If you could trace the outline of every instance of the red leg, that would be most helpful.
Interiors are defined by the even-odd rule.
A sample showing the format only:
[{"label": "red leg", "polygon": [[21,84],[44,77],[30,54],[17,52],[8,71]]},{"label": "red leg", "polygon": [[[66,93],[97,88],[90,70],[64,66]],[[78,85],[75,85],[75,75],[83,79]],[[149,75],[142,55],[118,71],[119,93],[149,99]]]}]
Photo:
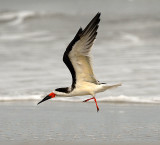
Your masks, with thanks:
[{"label": "red leg", "polygon": [[99,108],[95,97],[91,97],[93,98],[90,98],[86,100],[82,101],[85,102],[86,102],[92,99],[94,99],[97,109],[97,113],[99,110]]},{"label": "red leg", "polygon": [[93,97],[97,108],[97,113],[99,110],[99,108],[95,97]]},{"label": "red leg", "polygon": [[83,101],[84,102],[86,102],[92,99],[94,99],[94,97],[91,98]]}]

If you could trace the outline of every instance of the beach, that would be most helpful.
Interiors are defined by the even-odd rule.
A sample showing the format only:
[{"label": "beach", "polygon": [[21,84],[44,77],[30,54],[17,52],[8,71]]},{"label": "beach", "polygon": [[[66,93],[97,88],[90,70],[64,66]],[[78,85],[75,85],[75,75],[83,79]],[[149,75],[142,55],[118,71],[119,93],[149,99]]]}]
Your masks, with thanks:
[{"label": "beach", "polygon": [[83,144],[86,145],[98,145],[96,144],[101,145],[136,145],[134,144],[139,145],[159,145],[159,143],[135,143],[137,142],[133,143],[119,143],[115,144],[117,143],[110,144],[112,143],[107,144],[109,143],[105,143],[97,142],[99,143],[91,142],[53,142],[49,141],[45,142],[44,141],[42,142],[17,142],[16,143],[14,142],[5,143],[7,142],[1,142],[5,145],[11,145],[9,144],[16,145],[33,145],[37,144],[42,145],[48,144],[46,145],[54,145],[52,144],[57,145],[76,145],[74,144],[79,145]]},{"label": "beach", "polygon": [[0,138],[1,142],[29,143],[32,144],[37,142],[41,144],[48,142],[49,145],[53,143],[57,144],[62,143],[73,143],[99,144],[136,144],[148,144],[159,143],[160,131],[160,118],[158,114],[160,110],[160,106],[153,104],[137,104],[115,103],[99,103],[100,110],[97,114],[96,108],[94,103],[73,103],[55,102],[53,100],[40,105],[36,105],[37,102],[18,102],[14,103],[10,102],[6,103],[0,103],[0,129]]}]

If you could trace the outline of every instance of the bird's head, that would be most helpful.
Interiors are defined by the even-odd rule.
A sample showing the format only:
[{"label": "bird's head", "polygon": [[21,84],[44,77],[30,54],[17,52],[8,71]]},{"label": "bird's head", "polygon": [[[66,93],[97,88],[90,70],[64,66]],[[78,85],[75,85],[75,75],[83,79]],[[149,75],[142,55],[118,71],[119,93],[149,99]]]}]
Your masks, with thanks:
[{"label": "bird's head", "polygon": [[57,95],[53,92],[52,92],[49,94],[38,103],[37,105],[45,101],[55,97]]}]

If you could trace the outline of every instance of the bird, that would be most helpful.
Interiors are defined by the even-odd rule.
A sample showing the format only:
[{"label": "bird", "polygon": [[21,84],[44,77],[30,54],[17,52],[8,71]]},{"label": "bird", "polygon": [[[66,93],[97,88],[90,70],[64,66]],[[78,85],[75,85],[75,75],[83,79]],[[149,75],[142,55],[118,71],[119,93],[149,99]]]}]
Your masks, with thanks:
[{"label": "bird", "polygon": [[66,49],[63,56],[63,61],[68,68],[71,74],[72,78],[72,83],[70,87],[64,87],[55,89],[39,102],[37,105],[43,102],[52,98],[59,97],[68,97],[81,96],[88,95],[92,96],[92,97],[83,101],[84,102],[88,102],[88,101],[93,99],[96,105],[97,111],[98,113],[99,109],[95,95],[98,93],[103,92],[109,89],[114,88],[121,86],[121,83],[113,85],[109,85],[106,83],[100,83],[96,78],[92,68],[92,64],[90,52],[96,38],[100,20],[101,13],[99,11],[84,29],[80,27],[74,38],[69,44]]}]

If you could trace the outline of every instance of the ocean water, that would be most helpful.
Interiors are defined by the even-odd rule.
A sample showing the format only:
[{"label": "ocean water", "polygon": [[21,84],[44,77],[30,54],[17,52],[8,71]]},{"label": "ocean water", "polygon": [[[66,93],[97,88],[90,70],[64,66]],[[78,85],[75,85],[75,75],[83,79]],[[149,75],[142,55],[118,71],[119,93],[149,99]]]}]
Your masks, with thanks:
[{"label": "ocean water", "polygon": [[[156,0],[114,0],[112,1],[108,0],[92,1],[88,0],[76,1],[71,0],[67,1],[47,0],[33,1],[29,0],[27,1],[15,0],[14,2],[9,0],[4,1],[0,0],[0,90],[0,103],[3,110],[6,111],[13,107],[16,111],[16,104],[23,101],[24,105],[29,99],[31,104],[27,107],[36,109],[36,103],[54,89],[58,87],[65,87],[71,85],[71,75],[62,60],[63,54],[66,48],[80,27],[84,28],[94,16],[97,12],[101,12],[101,20],[96,41],[92,49],[94,73],[99,81],[113,84],[116,83],[122,83],[121,87],[96,95],[98,101],[104,108],[109,105],[114,106],[118,105],[114,115],[116,115],[118,109],[126,105],[132,110],[136,111],[135,107],[141,108],[141,115],[146,108],[151,109],[154,113],[144,117],[146,120],[151,117],[157,117],[158,113],[160,101],[160,36],[160,8],[159,10],[160,1]],[[146,122],[141,118],[136,125],[149,127],[146,134],[140,139],[144,140],[149,136],[152,141],[158,141],[159,133],[159,124],[159,117],[155,122],[153,131],[150,125],[152,121]],[[82,107],[84,104],[80,103],[89,96],[66,98],[55,98],[54,101],[57,107],[66,104],[73,107],[70,111],[74,109],[75,105]],[[145,133],[144,127],[136,130],[132,126],[133,134],[130,134],[130,137],[124,135],[121,141],[127,138],[131,139],[132,135],[142,129]],[[1,136],[0,139],[7,139],[7,135],[11,139],[17,139],[18,135],[14,137],[7,132],[6,138]],[[111,134],[105,130],[102,130],[103,137],[107,132],[110,139],[112,134],[113,136],[119,133]],[[96,108],[90,105],[94,103],[87,103],[90,108],[88,109],[96,112]],[[83,137],[83,131],[87,133],[85,129],[78,133],[81,140]],[[101,119],[103,126],[108,126],[110,122],[104,123],[105,119]],[[1,112],[3,117],[1,118],[1,125],[3,125],[3,118],[8,118]],[[19,139],[26,139],[33,137],[25,135]],[[121,124],[119,130],[122,134],[124,124]],[[26,117],[22,115],[23,119],[19,124],[23,125],[23,120]],[[43,109],[47,107],[48,103],[44,104]],[[62,110],[58,110],[58,113],[65,113]],[[133,116],[127,115],[135,121]],[[107,107],[112,112],[112,107]],[[22,114],[27,111],[22,109]],[[9,125],[5,124],[3,129]],[[40,113],[45,114],[41,109]],[[42,124],[38,121],[40,125],[47,122],[42,122]],[[109,112],[101,111],[105,114]],[[133,122],[129,126],[135,125]],[[85,128],[84,123],[81,128]],[[13,130],[17,127],[11,127]],[[157,131],[154,135],[154,129]],[[37,137],[40,138],[43,133]],[[36,128],[32,127],[31,131]],[[2,135],[4,132],[0,130]],[[74,131],[70,133],[74,135]],[[64,124],[61,121],[60,125]],[[49,108],[52,109],[51,104]],[[94,131],[99,127],[95,126],[96,129]],[[69,134],[67,137],[70,138]]]}]

